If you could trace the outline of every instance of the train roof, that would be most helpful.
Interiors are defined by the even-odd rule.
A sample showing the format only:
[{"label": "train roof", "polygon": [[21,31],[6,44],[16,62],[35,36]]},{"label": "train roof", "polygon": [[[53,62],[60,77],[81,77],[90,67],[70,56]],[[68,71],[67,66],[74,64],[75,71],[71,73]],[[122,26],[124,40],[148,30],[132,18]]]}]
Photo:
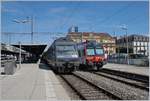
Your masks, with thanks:
[{"label": "train roof", "polygon": [[97,47],[98,48],[103,47],[102,43],[97,43],[96,41],[92,40],[84,42],[82,42],[77,44],[78,49],[82,48],[81,49],[85,47],[83,46],[95,48]]},{"label": "train roof", "polygon": [[57,39],[54,41],[55,45],[70,45],[75,44],[75,42],[69,38],[65,37],[60,37],[62,38]]},{"label": "train roof", "polygon": [[57,39],[56,38],[55,42],[60,41],[66,41],[64,42],[70,41],[68,42],[72,41],[73,41],[73,40],[67,37],[61,37]]}]

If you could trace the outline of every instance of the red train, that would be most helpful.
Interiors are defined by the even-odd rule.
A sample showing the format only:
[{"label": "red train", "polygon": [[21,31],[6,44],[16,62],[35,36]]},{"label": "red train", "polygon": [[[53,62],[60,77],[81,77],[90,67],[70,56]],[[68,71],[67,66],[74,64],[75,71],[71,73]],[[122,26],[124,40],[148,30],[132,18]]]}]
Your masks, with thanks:
[{"label": "red train", "polygon": [[88,41],[84,42],[77,44],[77,49],[78,51],[81,64],[80,63],[79,69],[86,70],[98,70],[102,67],[107,63],[107,57],[105,57],[104,49],[102,45],[103,44],[97,43],[95,42],[97,41]]}]

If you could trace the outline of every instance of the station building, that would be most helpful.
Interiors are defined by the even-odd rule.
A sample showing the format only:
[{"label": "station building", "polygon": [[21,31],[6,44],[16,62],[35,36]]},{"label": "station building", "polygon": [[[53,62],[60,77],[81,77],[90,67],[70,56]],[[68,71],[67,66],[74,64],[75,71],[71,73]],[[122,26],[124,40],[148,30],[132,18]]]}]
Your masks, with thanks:
[{"label": "station building", "polygon": [[140,35],[136,35],[134,34],[127,37],[124,37],[117,39],[116,43],[117,47],[117,52],[122,53],[127,53],[127,39],[128,41],[129,53],[132,54],[142,54],[148,56],[149,52],[149,37],[148,36]]},{"label": "station building", "polygon": [[67,35],[67,37],[71,38],[72,40],[78,43],[83,42],[87,41],[86,40],[90,41],[91,40],[96,40],[96,42],[101,43],[102,43],[106,54],[110,55],[116,53],[116,45],[115,40],[112,36],[107,33],[103,33],[91,32],[79,32],[71,31],[73,32],[69,31]]}]

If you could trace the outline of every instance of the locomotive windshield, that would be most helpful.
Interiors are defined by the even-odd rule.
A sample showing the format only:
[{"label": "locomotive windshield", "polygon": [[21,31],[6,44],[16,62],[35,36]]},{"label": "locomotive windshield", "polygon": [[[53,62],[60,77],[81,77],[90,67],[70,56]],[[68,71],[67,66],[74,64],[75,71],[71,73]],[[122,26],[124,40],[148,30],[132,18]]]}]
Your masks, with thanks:
[{"label": "locomotive windshield", "polygon": [[103,55],[104,53],[103,49],[101,48],[96,48],[96,54],[99,55]]},{"label": "locomotive windshield", "polygon": [[56,46],[57,59],[58,58],[77,58],[78,56],[77,52],[76,51],[74,46],[72,45],[65,45],[61,46]]},{"label": "locomotive windshield", "polygon": [[74,46],[70,45],[66,46],[68,45],[64,46],[56,46],[56,50],[59,51],[66,51],[71,50],[75,50]]},{"label": "locomotive windshield", "polygon": [[87,50],[87,55],[95,55],[94,49],[87,49],[86,52]]}]

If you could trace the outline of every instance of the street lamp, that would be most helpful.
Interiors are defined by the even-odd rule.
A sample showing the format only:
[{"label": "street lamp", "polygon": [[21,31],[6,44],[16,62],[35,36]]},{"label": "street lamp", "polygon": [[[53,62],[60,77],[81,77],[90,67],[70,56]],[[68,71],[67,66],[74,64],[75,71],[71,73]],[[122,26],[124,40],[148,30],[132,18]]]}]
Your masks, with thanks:
[{"label": "street lamp", "polygon": [[126,39],[127,51],[127,64],[129,64],[129,53],[128,40],[128,35],[127,30],[128,30],[126,26],[127,25],[124,25],[121,27],[123,31],[124,29],[126,34]]}]

